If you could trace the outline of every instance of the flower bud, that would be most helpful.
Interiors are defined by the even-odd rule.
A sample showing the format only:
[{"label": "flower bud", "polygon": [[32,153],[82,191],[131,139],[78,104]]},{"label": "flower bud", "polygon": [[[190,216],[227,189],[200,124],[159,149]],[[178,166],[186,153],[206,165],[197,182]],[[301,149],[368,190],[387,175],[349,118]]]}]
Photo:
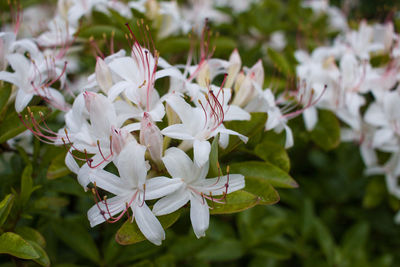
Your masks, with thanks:
[{"label": "flower bud", "polygon": [[103,92],[107,93],[108,91],[112,86],[112,76],[109,68],[105,62],[104,61],[104,60],[99,57],[98,56],[95,69],[96,75],[96,79],[99,86]]},{"label": "flower bud", "polygon": [[145,146],[146,146],[149,152],[152,159],[157,163],[161,162],[163,143],[163,138],[159,128],[155,124],[152,120],[149,114],[145,112],[142,119],[141,123],[140,136],[140,143]]},{"label": "flower bud", "polygon": [[237,49],[235,49],[230,56],[229,61],[229,66],[227,71],[228,73],[227,79],[224,87],[227,88],[231,88],[231,85],[232,87],[234,81],[240,70],[241,64],[241,59]]}]

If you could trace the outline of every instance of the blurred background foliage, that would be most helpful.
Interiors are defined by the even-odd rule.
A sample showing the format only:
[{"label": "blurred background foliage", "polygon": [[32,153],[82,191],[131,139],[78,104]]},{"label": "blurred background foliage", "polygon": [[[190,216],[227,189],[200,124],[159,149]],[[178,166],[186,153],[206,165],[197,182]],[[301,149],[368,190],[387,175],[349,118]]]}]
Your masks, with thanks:
[{"label": "blurred background foliage", "polygon": [[[66,150],[62,147],[54,147],[32,140],[32,150],[22,145],[14,149],[4,142],[0,146],[0,210],[0,224],[2,233],[13,230],[29,242],[41,247],[32,252],[27,245],[23,252],[26,259],[41,251],[46,251],[35,261],[18,260],[5,254],[0,254],[0,266],[25,266],[46,265],[59,266],[282,266],[400,266],[400,227],[394,224],[393,216],[400,208],[400,201],[387,194],[384,178],[380,176],[370,177],[363,175],[363,163],[360,157],[357,144],[323,144],[316,142],[304,128],[301,117],[290,123],[295,135],[295,146],[288,151],[290,162],[290,174],[300,184],[298,189],[278,189],[281,198],[279,203],[271,206],[258,206],[234,215],[212,215],[207,237],[200,239],[195,237],[190,226],[188,210],[184,210],[178,222],[166,231],[167,238],[159,248],[147,241],[122,247],[115,240],[115,233],[123,223],[103,224],[91,229],[85,213],[93,204],[92,194],[84,192],[72,174],[62,165]],[[263,0],[248,11],[235,16],[231,24],[211,25],[211,29],[219,35],[212,40],[216,50],[215,57],[228,58],[234,48],[238,48],[244,65],[252,66],[259,58],[263,59],[266,74],[265,87],[272,86],[276,91],[295,86],[295,66],[294,51],[299,48],[310,50],[325,43],[336,34],[328,28],[326,15],[314,15],[310,9],[300,8],[301,1]],[[348,9],[350,25],[356,25],[362,19],[379,22],[390,20],[394,22],[396,31],[400,31],[400,7],[397,0],[360,1]],[[87,38],[93,35],[100,45],[103,33],[110,34],[114,29],[117,46],[126,47],[124,19],[113,13],[109,16],[94,12],[92,21],[83,21],[80,37]],[[191,41],[185,36],[176,36],[156,41],[156,45],[162,56],[175,63],[184,61]],[[279,30],[284,32],[288,45],[279,53],[265,45],[272,33]],[[88,51],[92,48],[86,45],[81,62],[83,70],[92,71],[95,60]],[[281,137],[268,132],[264,137],[255,137],[253,143],[279,141]],[[243,161],[254,160],[254,156],[247,153],[243,146],[236,151]],[[20,2],[25,7],[44,1],[28,0]],[[8,1],[1,1],[2,16],[7,13]],[[61,127],[54,113],[51,126]],[[340,7],[349,1],[337,1],[331,3]],[[5,132],[3,123],[0,133]],[[138,13],[133,21],[141,17]]]}]

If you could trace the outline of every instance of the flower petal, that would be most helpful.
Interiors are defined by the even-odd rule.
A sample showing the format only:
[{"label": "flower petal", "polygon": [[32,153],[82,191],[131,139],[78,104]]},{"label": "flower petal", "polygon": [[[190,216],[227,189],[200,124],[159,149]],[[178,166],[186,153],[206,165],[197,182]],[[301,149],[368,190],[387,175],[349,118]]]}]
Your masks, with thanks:
[{"label": "flower petal", "polygon": [[178,178],[185,179],[192,176],[193,174],[193,164],[192,160],[188,157],[186,153],[179,149],[175,147],[172,147],[165,151],[165,155],[162,159],[163,162],[169,174],[174,178]]},{"label": "flower petal", "polygon": [[169,214],[177,210],[182,207],[188,202],[190,198],[190,194],[185,187],[186,186],[182,186],[180,189],[156,202],[153,207],[153,213],[158,216]]},{"label": "flower petal", "polygon": [[190,210],[190,216],[192,224],[192,226],[197,238],[199,238],[205,236],[205,232],[208,228],[209,226],[209,208],[206,200],[203,199],[199,196],[192,193],[190,197],[190,201],[191,205]]},{"label": "flower petal", "polygon": [[148,206],[144,203],[141,207],[138,205],[133,204],[132,207],[136,223],[143,234],[150,242],[157,245],[161,245],[161,241],[165,239],[165,233],[163,228],[160,223],[155,216],[151,211]]},{"label": "flower petal", "polygon": [[125,198],[123,197],[118,196],[107,199],[107,207],[103,202],[99,202],[90,208],[87,213],[88,218],[90,222],[91,227],[93,227],[103,222],[107,219],[110,219],[110,217],[115,215],[123,211],[126,207],[125,203],[126,203]]},{"label": "flower petal", "polygon": [[182,180],[178,178],[173,179],[165,177],[157,177],[146,180],[146,183],[145,200],[150,200],[160,198],[170,194],[178,189],[182,186]]},{"label": "flower petal", "polygon": [[193,148],[194,156],[194,163],[199,167],[200,167],[206,164],[209,159],[210,152],[211,150],[211,146],[209,142],[207,141],[202,141],[195,139],[197,140],[194,140]]}]

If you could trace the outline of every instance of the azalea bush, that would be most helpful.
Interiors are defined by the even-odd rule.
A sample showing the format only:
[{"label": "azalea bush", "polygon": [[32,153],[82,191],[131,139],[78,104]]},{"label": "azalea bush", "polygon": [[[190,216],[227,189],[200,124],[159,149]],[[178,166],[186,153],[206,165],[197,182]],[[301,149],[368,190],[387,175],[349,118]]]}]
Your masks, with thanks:
[{"label": "azalea bush", "polygon": [[400,260],[396,252],[400,244],[399,217],[399,141],[400,17],[395,4],[368,2],[310,0],[300,1],[257,0],[247,1],[108,1],[61,0],[2,2],[0,42],[0,143],[1,154],[0,259],[3,266],[172,266],[177,265],[288,266],[396,266]]}]

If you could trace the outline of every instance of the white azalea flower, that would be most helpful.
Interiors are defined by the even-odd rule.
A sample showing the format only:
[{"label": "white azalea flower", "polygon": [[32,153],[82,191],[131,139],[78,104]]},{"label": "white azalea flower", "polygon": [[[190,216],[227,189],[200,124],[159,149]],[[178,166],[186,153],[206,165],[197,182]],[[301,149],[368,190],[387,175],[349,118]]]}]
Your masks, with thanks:
[{"label": "white azalea flower", "polygon": [[226,194],[242,189],[245,185],[244,176],[239,174],[231,174],[215,178],[205,178],[208,172],[209,166],[208,162],[201,167],[191,161],[191,159],[180,149],[172,147],[167,150],[162,160],[169,173],[179,185],[177,190],[156,202],[153,208],[154,215],[162,215],[171,213],[184,206],[189,200],[191,205],[190,210],[190,216],[194,232],[198,238],[205,236],[205,232],[208,228],[209,224],[209,208],[206,198],[211,200],[218,201],[212,197],[215,196]]},{"label": "white azalea flower", "polygon": [[105,221],[112,222],[118,221],[125,213],[129,212],[128,207],[133,211],[132,220],[134,219],[144,236],[151,242],[159,246],[165,238],[165,233],[160,223],[144,201],[163,197],[178,189],[181,186],[177,180],[164,177],[157,177],[146,180],[148,168],[144,159],[146,148],[136,143],[130,143],[121,152],[115,163],[119,173],[119,177],[115,175],[102,170],[98,170],[90,176],[90,180],[94,185],[115,195],[115,196],[109,199],[100,199],[88,212],[88,218],[92,227],[93,227]]},{"label": "white azalea flower", "polygon": [[[248,138],[234,131],[227,129],[223,126],[225,111],[218,99],[211,90],[206,101],[208,102],[201,103],[201,107],[192,107],[179,96],[175,93],[166,97],[166,101],[177,114],[183,123],[171,125],[161,131],[163,135],[176,139],[188,141],[189,147],[193,146],[195,163],[199,166],[203,165],[207,162],[211,148],[211,144],[207,140],[215,136],[219,133],[229,135],[237,135],[242,141],[247,142]],[[226,138],[222,138],[223,142],[219,144],[225,147],[228,145]]]}]

